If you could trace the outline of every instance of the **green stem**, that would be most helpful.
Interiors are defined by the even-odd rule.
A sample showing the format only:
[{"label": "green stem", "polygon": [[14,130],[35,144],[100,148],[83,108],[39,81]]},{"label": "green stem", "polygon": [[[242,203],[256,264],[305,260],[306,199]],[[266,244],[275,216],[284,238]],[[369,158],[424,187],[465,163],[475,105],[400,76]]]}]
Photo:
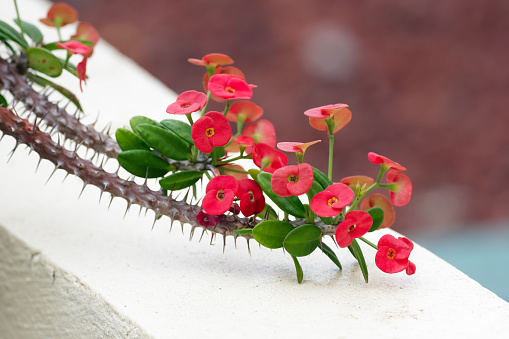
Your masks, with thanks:
[{"label": "green stem", "polygon": [[227,168],[223,167],[223,170],[229,172],[233,172],[237,173],[248,174],[248,172],[246,171],[240,170],[229,168]]},{"label": "green stem", "polygon": [[209,102],[210,101],[211,93],[209,90],[207,93],[207,100],[205,106],[202,108],[200,116],[203,117],[204,115]]},{"label": "green stem", "polygon": [[191,113],[187,114],[186,115],[186,116],[191,126],[194,124],[191,114]]},{"label": "green stem", "polygon": [[331,181],[332,179],[333,161],[333,157],[334,139],[334,135],[335,134],[331,133],[329,135],[329,156],[328,173],[328,177]]},{"label": "green stem", "polygon": [[227,100],[226,103],[226,105],[223,113],[224,115],[225,116],[226,116],[230,108],[231,104],[231,100]]},{"label": "green stem", "polygon": [[381,165],[380,168],[377,178],[376,183],[380,183],[381,179],[382,179],[383,175],[388,169],[388,167],[383,165]]},{"label": "green stem", "polygon": [[377,250],[378,250],[378,249],[377,245],[374,244],[368,240],[363,237],[359,237],[360,241],[361,240],[370,246]]},{"label": "green stem", "polygon": [[244,159],[248,159],[252,156],[250,155],[244,155],[246,156],[241,155],[234,158],[229,159],[224,161],[220,161],[216,163],[217,166],[227,164],[237,160]]},{"label": "green stem", "polygon": [[23,26],[21,21],[18,7],[17,0],[14,0],[14,3],[16,12],[19,25],[21,32],[22,35],[26,34],[25,33],[23,29]]},{"label": "green stem", "polygon": [[57,31],[59,42],[62,42],[62,36],[61,38],[60,28],[59,26],[55,26],[55,27],[57,30]]}]

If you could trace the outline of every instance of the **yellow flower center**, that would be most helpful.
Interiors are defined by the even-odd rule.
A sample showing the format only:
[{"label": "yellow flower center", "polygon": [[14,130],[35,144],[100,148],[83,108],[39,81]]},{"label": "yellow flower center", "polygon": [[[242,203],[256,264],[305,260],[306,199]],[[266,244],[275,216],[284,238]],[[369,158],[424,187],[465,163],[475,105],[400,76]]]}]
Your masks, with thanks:
[{"label": "yellow flower center", "polygon": [[389,249],[387,252],[387,258],[392,259],[393,259],[396,253],[396,251],[394,249],[390,248]]},{"label": "yellow flower center", "polygon": [[223,200],[225,197],[224,191],[223,190],[219,190],[216,195],[216,198],[219,200]]},{"label": "yellow flower center", "polygon": [[298,182],[299,176],[295,175],[291,175],[288,177],[288,181],[294,183]]},{"label": "yellow flower center", "polygon": [[329,207],[331,207],[336,203],[338,202],[338,199],[335,197],[333,197],[329,199],[327,203]]},{"label": "yellow flower center", "polygon": [[180,107],[182,108],[187,108],[191,106],[190,104],[185,104]]},{"label": "yellow flower center", "polygon": [[212,137],[214,134],[214,128],[208,128],[206,131],[206,136],[208,137]]},{"label": "yellow flower center", "polygon": [[348,232],[353,231],[356,227],[355,223],[354,225],[352,225],[348,228]]},{"label": "yellow flower center", "polygon": [[229,86],[224,88],[225,92],[232,94],[235,94],[235,89]]},{"label": "yellow flower center", "polygon": [[255,201],[254,196],[252,192],[253,191],[249,191],[248,193],[249,195],[249,199],[252,203],[253,202]]}]

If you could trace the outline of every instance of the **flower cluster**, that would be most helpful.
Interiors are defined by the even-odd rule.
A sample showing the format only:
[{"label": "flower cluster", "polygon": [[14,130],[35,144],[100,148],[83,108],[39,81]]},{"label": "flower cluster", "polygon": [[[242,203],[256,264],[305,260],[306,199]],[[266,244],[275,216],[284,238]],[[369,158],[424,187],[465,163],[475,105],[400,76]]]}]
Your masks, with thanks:
[{"label": "flower cluster", "polygon": [[[380,167],[376,179],[366,175],[347,176],[333,182],[333,156],[334,136],[352,120],[352,114],[348,105],[340,103],[308,109],[304,113],[313,128],[326,132],[329,143],[329,164],[327,175],[304,160],[306,151],[312,146],[318,147],[321,140],[305,142],[277,142],[274,124],[262,118],[264,110],[252,101],[254,85],[249,84],[241,70],[232,66],[234,60],[225,54],[213,53],[198,59],[188,59],[191,64],[205,67],[206,72],[203,78],[204,93],[192,90],[183,92],[165,109],[168,114],[185,116],[189,123],[173,120],[164,120],[160,123],[146,119],[131,121],[133,132],[131,143],[125,145],[117,138],[122,149],[128,154],[134,139],[139,138],[156,154],[174,160],[187,160],[192,164],[201,165],[201,170],[177,171],[162,178],[159,182],[163,188],[170,191],[192,187],[196,191],[195,183],[205,175],[209,178],[201,205],[202,210],[196,215],[196,222],[203,227],[214,227],[225,220],[239,220],[244,227],[234,230],[237,234],[250,234],[262,245],[269,248],[284,248],[293,258],[299,275],[298,257],[308,255],[319,247],[339,266],[339,261],[333,251],[320,241],[323,236],[332,235],[339,248],[348,248],[360,265],[366,281],[368,273],[359,240],[376,249],[375,262],[380,270],[387,273],[396,273],[405,270],[409,274],[415,273],[415,265],[407,259],[414,245],[407,239],[384,235],[376,246],[364,237],[370,232],[389,227],[395,222],[395,208],[409,203],[412,191],[411,181],[403,172],[406,168],[384,156],[372,152],[368,153],[368,161]],[[207,110],[211,99],[224,104],[224,111]],[[258,168],[247,171],[236,162],[250,160]],[[288,159],[283,152],[295,153],[298,165],[288,165]],[[124,168],[131,170],[130,157],[121,153]],[[371,192],[375,190],[387,190],[389,198],[380,192]],[[238,213],[250,218],[242,222]],[[143,165],[138,173],[143,174]]]}]

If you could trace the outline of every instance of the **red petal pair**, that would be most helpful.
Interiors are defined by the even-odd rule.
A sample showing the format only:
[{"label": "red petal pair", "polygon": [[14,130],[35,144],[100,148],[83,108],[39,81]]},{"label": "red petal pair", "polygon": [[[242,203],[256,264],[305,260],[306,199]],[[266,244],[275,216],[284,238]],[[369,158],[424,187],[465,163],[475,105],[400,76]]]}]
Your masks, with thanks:
[{"label": "red petal pair", "polygon": [[312,199],[310,203],[310,207],[314,213],[322,217],[332,217],[336,216],[342,212],[343,207],[349,205],[353,201],[354,195],[354,191],[344,184],[340,183],[337,183],[330,186],[322,192],[315,195]]},{"label": "red petal pair", "polygon": [[353,239],[361,237],[367,233],[373,224],[373,220],[369,213],[365,211],[360,210],[356,210],[350,212],[346,214],[344,221],[339,224],[336,230],[335,234],[335,238],[337,243],[339,247],[343,248],[347,247],[352,243]]},{"label": "red petal pair", "polygon": [[216,74],[211,77],[208,84],[208,88],[211,93],[221,98],[229,100],[238,99],[251,99],[253,93],[251,88],[256,87],[256,86],[247,84],[242,78],[233,75],[227,74]]},{"label": "red petal pair", "polygon": [[222,147],[228,143],[232,134],[231,127],[222,113],[216,112],[209,112],[195,122],[192,127],[191,131],[191,135],[196,147],[201,151],[205,153],[211,153],[214,147]]},{"label": "red petal pair", "polygon": [[281,152],[274,149],[268,145],[263,143],[259,143],[254,145],[252,154],[252,158],[255,165],[262,169],[263,171],[271,173],[284,166],[287,164],[287,157]]},{"label": "red petal pair", "polygon": [[187,114],[195,112],[203,108],[207,102],[207,98],[206,94],[192,90],[184,92],[178,96],[176,102],[172,103],[167,107],[166,112],[172,114]]},{"label": "red petal pair", "polygon": [[298,196],[306,193],[311,188],[313,181],[313,170],[312,166],[306,163],[295,166],[288,166],[277,169],[273,174],[271,181],[271,187],[276,194],[283,197]]},{"label": "red petal pair", "polygon": [[214,215],[220,215],[228,211],[232,204],[239,186],[238,181],[234,177],[227,175],[219,175],[208,182],[206,189],[206,194],[202,203],[202,207],[206,213]]},{"label": "red petal pair", "polygon": [[396,238],[393,236],[388,234],[381,237],[378,243],[378,250],[375,257],[375,265],[381,270],[386,273],[397,273],[405,270],[408,275],[414,274],[416,270],[415,264],[408,260],[410,254],[414,246],[412,242],[408,239],[403,237]]}]

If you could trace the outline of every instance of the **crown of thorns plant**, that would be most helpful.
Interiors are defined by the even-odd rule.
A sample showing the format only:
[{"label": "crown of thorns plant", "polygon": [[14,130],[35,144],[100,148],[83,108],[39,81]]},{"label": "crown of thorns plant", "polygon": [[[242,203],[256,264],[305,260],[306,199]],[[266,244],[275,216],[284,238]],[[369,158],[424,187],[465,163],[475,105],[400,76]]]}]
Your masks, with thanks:
[{"label": "crown of thorns plant", "polygon": [[[368,153],[368,160],[379,168],[376,179],[363,175],[333,178],[334,135],[350,122],[352,115],[348,105],[340,103],[308,109],[304,112],[311,126],[327,134],[329,145],[329,158],[327,174],[303,160],[306,150],[321,141],[299,142],[276,142],[275,128],[268,120],[262,119],[263,109],[251,101],[255,86],[246,82],[244,72],[230,65],[235,62],[228,55],[217,53],[209,54],[200,59],[187,59],[190,63],[204,67],[203,92],[192,90],[183,92],[165,111],[171,115],[185,115],[187,122],[170,118],[158,122],[143,116],[130,118],[130,129],[121,128],[115,131],[115,139],[109,136],[109,130],[97,131],[94,124],[84,125],[80,120],[83,110],[76,96],[47,77],[56,78],[65,71],[77,77],[81,89],[87,78],[86,65],[99,38],[97,31],[89,23],[79,22],[76,33],[66,40],[62,39],[61,28],[77,21],[78,13],[67,4],[57,3],[52,5],[42,23],[56,28],[59,41],[46,43],[42,34],[36,26],[20,19],[19,12],[13,26],[0,20],[0,37],[2,48],[0,62],[0,131],[15,138],[16,143],[11,156],[21,143],[55,165],[54,171],[61,169],[82,179],[85,186],[94,184],[104,193],[127,200],[126,214],[133,204],[155,212],[154,224],[162,215],[191,226],[191,238],[198,227],[211,233],[211,243],[216,234],[223,235],[223,247],[227,236],[238,238],[253,239],[261,245],[272,249],[283,248],[293,259],[299,284],[304,278],[298,259],[319,249],[341,270],[341,265],[335,252],[321,240],[329,235],[339,248],[347,248],[359,264],[366,283],[368,279],[368,271],[358,239],[375,249],[375,264],[382,272],[415,274],[416,267],[409,259],[414,244],[408,238],[383,235],[375,245],[363,237],[366,233],[389,227],[395,222],[395,206],[404,206],[410,201],[412,185],[402,165],[374,152]],[[129,180],[103,170],[104,161],[116,157],[120,166],[133,175]],[[68,100],[65,106],[52,103],[47,96],[55,90]],[[224,104],[224,111],[206,111],[211,99]],[[93,156],[87,159],[80,157],[77,151],[81,146],[93,150]],[[295,153],[299,165],[289,165],[284,152]],[[156,179],[161,189],[154,191],[147,186],[147,179]],[[379,193],[371,194],[376,187],[389,191],[390,199]],[[201,181],[207,182],[205,192],[201,192],[197,184]],[[72,140],[74,149],[64,147],[64,140]],[[145,184],[137,184],[132,177],[145,178]],[[178,201],[174,196],[180,192],[185,192],[184,198]],[[82,59],[76,66],[71,62],[76,56]],[[239,162],[252,161],[252,165],[242,167]],[[57,56],[65,50],[65,58]],[[233,135],[231,124],[237,127]],[[74,114],[67,113],[73,106]]]}]

